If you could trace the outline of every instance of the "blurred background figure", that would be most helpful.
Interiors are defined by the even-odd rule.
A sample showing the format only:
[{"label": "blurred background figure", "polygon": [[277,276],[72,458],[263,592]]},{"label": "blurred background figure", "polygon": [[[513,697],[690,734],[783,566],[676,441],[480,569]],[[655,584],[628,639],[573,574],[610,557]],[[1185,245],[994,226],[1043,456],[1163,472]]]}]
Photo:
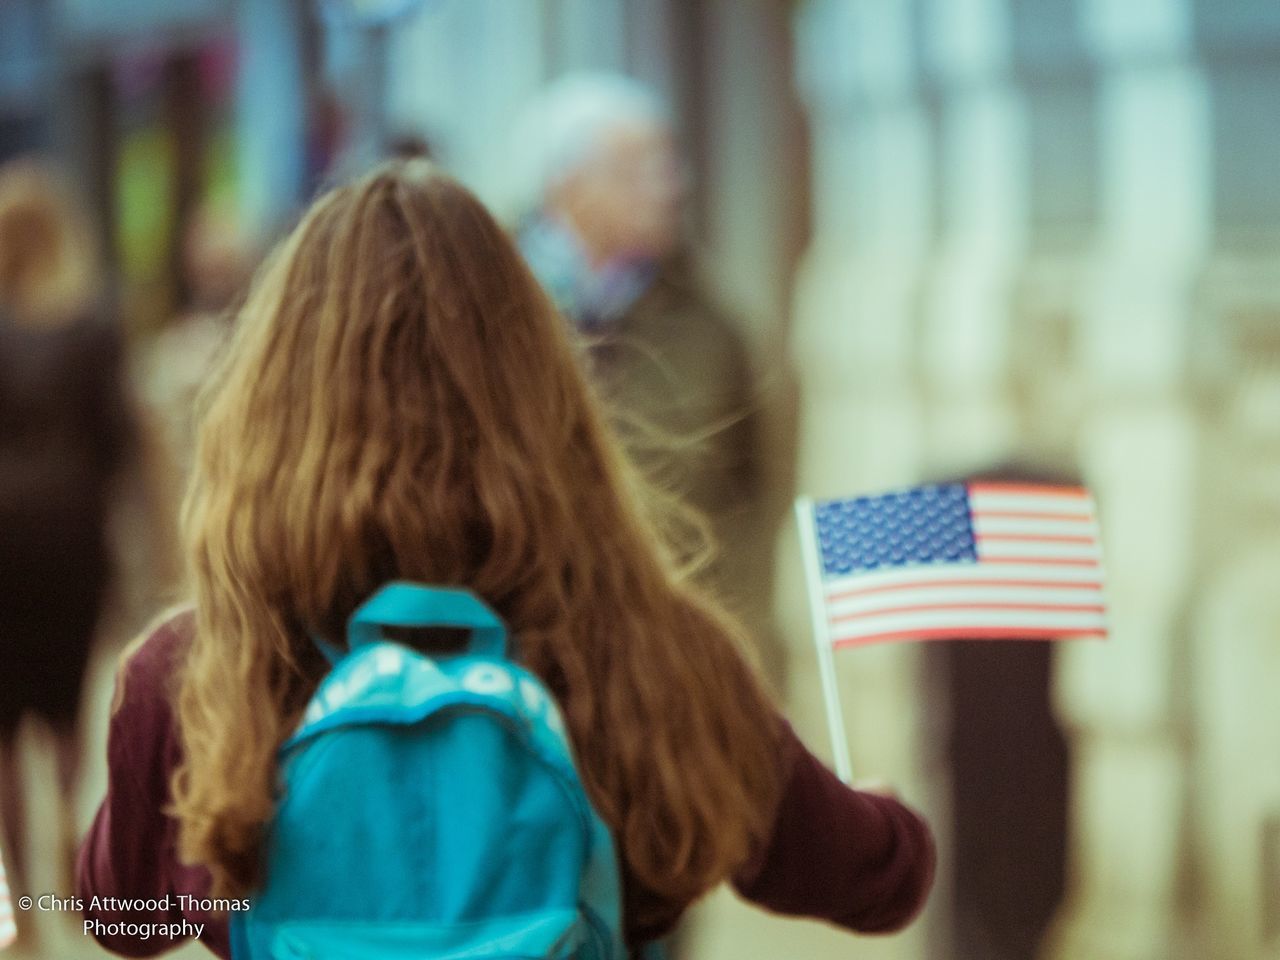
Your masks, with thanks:
[{"label": "blurred background figure", "polygon": [[[612,74],[573,74],[552,83],[525,110],[512,145],[513,179],[528,193],[521,203],[520,239],[526,255],[559,307],[581,330],[625,331],[627,316],[680,253],[684,208],[688,192],[687,173],[676,146],[669,112],[651,91],[635,81]],[[702,291],[682,290],[684,304],[706,298]]]},{"label": "blurred background figure", "polygon": [[[122,375],[122,345],[116,321],[103,307],[93,241],[85,221],[54,177],[31,161],[0,167],[0,661],[0,817],[15,898],[28,892],[26,821],[17,747],[18,728],[27,717],[47,724],[56,738],[61,879],[69,876],[77,837],[74,804],[81,753],[79,711],[83,681],[109,585],[111,568],[106,527],[112,484],[129,450],[132,428]],[[24,918],[19,918],[20,937],[30,930]]]},{"label": "blurred background figure", "polygon": [[585,336],[593,376],[639,461],[672,492],[694,506],[711,521],[714,580],[758,638],[771,684],[781,691],[785,661],[768,630],[768,606],[758,603],[763,587],[750,562],[760,554],[761,444],[755,378],[738,324],[719,308],[696,264],[686,220],[690,183],[668,108],[648,87],[620,75],[582,72],[556,80],[530,102],[518,123],[511,150],[518,237],[527,261],[568,320]]}]

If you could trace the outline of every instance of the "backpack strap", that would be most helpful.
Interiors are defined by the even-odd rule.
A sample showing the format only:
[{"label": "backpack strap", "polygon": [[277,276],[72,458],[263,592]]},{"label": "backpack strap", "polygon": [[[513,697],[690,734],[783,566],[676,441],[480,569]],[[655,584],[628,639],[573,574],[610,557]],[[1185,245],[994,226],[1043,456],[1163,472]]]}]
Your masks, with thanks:
[{"label": "backpack strap", "polygon": [[331,642],[325,639],[318,634],[313,634],[311,638],[314,645],[324,656],[331,668],[335,666],[344,658],[346,652]]},{"label": "backpack strap", "polygon": [[505,659],[507,648],[507,630],[494,611],[470,591],[464,589],[435,587],[397,580],[382,587],[354,612],[348,622],[347,636],[349,648],[353,651],[359,647],[384,640],[383,627],[423,628],[440,627],[468,629],[470,634],[466,651],[472,655]]}]

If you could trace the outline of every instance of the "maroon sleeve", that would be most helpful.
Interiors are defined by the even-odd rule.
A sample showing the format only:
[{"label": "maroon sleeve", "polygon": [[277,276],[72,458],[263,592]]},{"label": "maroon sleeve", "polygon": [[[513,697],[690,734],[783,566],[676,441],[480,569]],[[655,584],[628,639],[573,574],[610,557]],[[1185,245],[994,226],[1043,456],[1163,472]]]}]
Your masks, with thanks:
[{"label": "maroon sleeve", "polygon": [[785,725],[784,750],[791,755],[790,769],[770,839],[733,878],[734,887],[747,899],[775,912],[822,919],[861,933],[891,932],[907,925],[922,908],[934,878],[935,852],[931,831],[923,819],[898,800],[848,788],[802,745],[789,725]]},{"label": "maroon sleeve", "polygon": [[[188,938],[180,933],[166,937],[153,927],[139,931],[138,926],[164,924],[180,930],[185,919],[188,931],[200,924],[198,940],[223,959],[230,955],[225,921],[207,914],[188,898],[207,898],[210,878],[204,869],[179,864],[176,853],[177,822],[164,812],[170,801],[169,781],[180,757],[169,693],[175,664],[185,646],[180,619],[161,626],[132,654],[117,680],[120,703],[109,724],[107,793],[78,854],[76,896],[82,901],[86,931],[110,951],[130,957],[147,957],[162,954]],[[124,905],[109,900],[136,901]]]}]

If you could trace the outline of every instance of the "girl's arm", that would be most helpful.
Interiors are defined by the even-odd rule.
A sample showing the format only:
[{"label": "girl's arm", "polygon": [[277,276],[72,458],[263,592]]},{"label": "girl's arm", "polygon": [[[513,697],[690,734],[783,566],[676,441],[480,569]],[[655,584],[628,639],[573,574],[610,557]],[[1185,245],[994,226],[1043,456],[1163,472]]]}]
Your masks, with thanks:
[{"label": "girl's arm", "polygon": [[772,837],[734,877],[734,886],[747,899],[776,912],[822,919],[861,933],[888,933],[906,926],[923,907],[935,873],[935,850],[931,830],[921,817],[895,798],[848,788],[803,746],[789,725],[784,725],[784,751],[790,755],[790,771],[775,820]]},{"label": "girl's arm", "polygon": [[[205,871],[179,864],[176,858],[176,822],[164,812],[169,802],[169,782],[180,756],[168,694],[180,637],[172,622],[161,626],[129,655],[118,679],[117,705],[108,730],[108,790],[78,855],[76,895],[82,901],[86,932],[112,952],[132,957],[150,957],[166,952],[198,930],[199,939],[215,953],[227,957],[226,925],[185,906],[180,896],[203,895],[209,886]],[[134,925],[134,933],[117,925]]]}]

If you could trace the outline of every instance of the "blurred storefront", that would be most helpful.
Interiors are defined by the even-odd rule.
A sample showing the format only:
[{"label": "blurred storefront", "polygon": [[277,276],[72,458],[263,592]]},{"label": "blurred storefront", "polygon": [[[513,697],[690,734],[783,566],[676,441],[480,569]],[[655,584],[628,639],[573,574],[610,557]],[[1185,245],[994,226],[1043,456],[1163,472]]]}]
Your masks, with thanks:
[{"label": "blurred storefront", "polygon": [[57,157],[96,212],[102,253],[118,290],[126,322],[133,334],[150,332],[190,305],[190,280],[183,266],[184,246],[192,221],[203,208],[218,208],[246,221],[250,231],[270,231],[298,205],[306,191],[306,86],[300,51],[317,32],[301,5],[262,0],[236,4],[228,0],[158,0],[107,4],[83,0],[13,0],[0,11],[0,147],[6,157],[36,150]]},{"label": "blurred storefront", "polygon": [[[1069,797],[1066,867],[1054,921],[1039,932],[1035,955],[1054,960],[1151,960],[1174,957],[1249,960],[1280,956],[1280,784],[1276,710],[1265,690],[1276,681],[1280,633],[1269,583],[1280,573],[1277,358],[1280,215],[1272,182],[1280,165],[1280,133],[1272,105],[1280,79],[1280,14],[1272,2],[1030,0],[816,0],[801,6],[798,57],[815,140],[814,235],[798,290],[795,346],[804,389],[799,485],[817,495],[844,495],[1013,464],[1024,470],[1085,478],[1099,497],[1110,582],[1112,641],[1047,649],[1040,698],[1054,705],[1059,732],[1044,730],[1045,754],[1066,734],[1071,768],[1055,785],[1027,776],[987,781],[986,820],[961,824],[960,784],[993,772],[1027,724],[1025,696],[994,703],[985,758],[973,749],[955,676],[937,672],[940,652],[921,646],[851,652],[844,665],[854,756],[925,792],[950,841],[929,944],[903,940],[867,957],[1027,958],[1026,939],[1001,922],[1000,863],[1046,856],[1047,847],[1020,848],[1000,812],[1001,802],[1057,808],[1057,794]],[[989,654],[989,694],[1015,654]],[[1010,885],[1026,875],[1026,862],[1002,873]],[[1033,898],[1061,867],[1046,863]]]}]

